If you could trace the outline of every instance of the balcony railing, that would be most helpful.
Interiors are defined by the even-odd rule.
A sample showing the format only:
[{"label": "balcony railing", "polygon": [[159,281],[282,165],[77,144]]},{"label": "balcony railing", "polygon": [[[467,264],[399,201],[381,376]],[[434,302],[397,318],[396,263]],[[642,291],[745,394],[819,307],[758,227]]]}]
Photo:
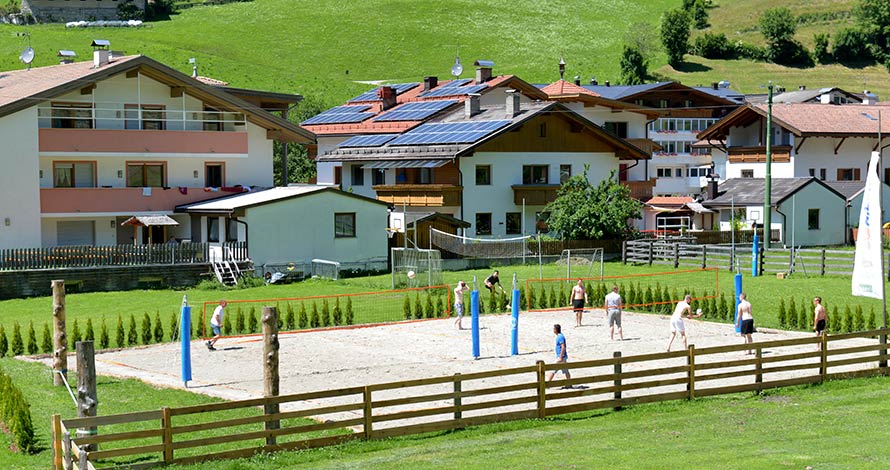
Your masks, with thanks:
[{"label": "balcony railing", "polygon": [[630,189],[631,197],[639,200],[644,201],[652,197],[654,188],[656,184],[656,179],[652,179],[647,181],[624,181],[621,183]]},{"label": "balcony railing", "polygon": [[543,185],[525,184],[523,185],[513,185],[512,187],[514,194],[514,203],[521,206],[523,202],[527,205],[545,205],[556,200],[558,190],[561,185]]},{"label": "balcony railing", "polygon": [[462,186],[435,184],[399,184],[395,185],[376,185],[371,187],[377,193],[377,199],[395,205],[401,205],[427,207],[458,206],[461,202]]},{"label": "balcony railing", "polygon": [[118,213],[124,215],[147,212],[171,212],[176,206],[225,196],[230,193],[209,192],[201,188],[146,188],[42,188],[40,192],[41,214],[104,213]]},{"label": "balcony railing", "polygon": [[243,113],[157,108],[144,104],[142,109],[119,103],[104,103],[91,106],[87,103],[74,103],[67,106],[42,106],[38,108],[38,124],[41,129],[54,128],[81,129],[148,130],[207,131],[243,131],[246,124],[246,117]]},{"label": "balcony railing", "polygon": [[[729,162],[734,163],[766,163],[766,146],[756,146],[754,147],[728,147],[728,154]],[[790,162],[791,151],[792,147],[783,145],[781,146],[772,146],[772,162],[781,163],[785,163]]]}]

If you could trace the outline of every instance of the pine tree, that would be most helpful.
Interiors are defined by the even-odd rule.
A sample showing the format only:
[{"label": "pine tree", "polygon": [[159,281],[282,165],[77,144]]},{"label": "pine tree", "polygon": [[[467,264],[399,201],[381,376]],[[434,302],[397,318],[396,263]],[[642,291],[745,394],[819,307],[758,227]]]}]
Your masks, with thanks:
[{"label": "pine tree", "polygon": [[9,350],[9,346],[7,337],[4,326],[0,324],[0,358],[5,357]]},{"label": "pine tree", "polygon": [[853,331],[865,331],[865,319],[861,305],[857,305],[855,309]]},{"label": "pine tree", "polygon": [[780,298],[779,303],[778,309],[777,318],[779,325],[779,327],[783,329],[787,327],[787,314],[785,305],[784,298]]},{"label": "pine tree", "polygon": [[427,291],[425,298],[425,318],[436,318],[436,313],[431,294]]},{"label": "pine tree", "polygon": [[494,291],[495,290],[489,290],[488,302],[489,308],[488,313],[496,313],[498,310],[498,300]]},{"label": "pine tree", "polygon": [[728,315],[728,305],[726,299],[725,293],[721,292],[718,304],[719,319],[724,320],[728,320],[727,313]]},{"label": "pine tree", "polygon": [[797,306],[794,297],[790,297],[787,319],[788,321],[788,329],[794,330],[798,328]]},{"label": "pine tree", "polygon": [[247,313],[247,323],[248,333],[259,333],[259,322],[257,316],[256,308],[252,305],[249,309]]},{"label": "pine tree", "polygon": [[296,314],[292,304],[288,303],[286,308],[285,321],[285,330],[290,331],[296,330],[297,324]]},{"label": "pine tree", "polygon": [[326,298],[322,300],[322,305],[321,316],[322,326],[327,327],[331,325],[331,315],[329,303]]},{"label": "pine tree", "polygon": [[850,309],[849,305],[847,305],[844,310],[843,327],[843,332],[848,333],[853,331],[854,326],[853,315]]},{"label": "pine tree", "polygon": [[842,332],[842,328],[843,318],[839,314],[837,306],[834,306],[831,311],[831,316],[830,314],[829,319],[830,326],[829,331],[836,333]]},{"label": "pine tree", "polygon": [[75,317],[72,327],[72,332],[70,336],[69,346],[68,350],[74,350],[75,348],[76,342],[81,341],[82,338],[78,321]]},{"label": "pine tree", "polygon": [[24,346],[22,338],[20,326],[18,322],[14,322],[12,340],[10,348],[13,356],[18,356],[24,354]]},{"label": "pine tree", "polygon": [[709,299],[708,306],[708,316],[711,318],[718,318],[719,311],[718,308],[717,299],[714,295]]},{"label": "pine tree", "polygon": [[647,285],[646,289],[644,292],[643,301],[644,307],[644,311],[648,312],[652,312],[653,294],[651,286]]},{"label": "pine tree", "polygon": [[234,321],[232,320],[231,315],[224,315],[223,318],[222,331],[223,335],[229,335],[235,333],[233,325]]},{"label": "pine tree", "polygon": [[422,319],[424,316],[423,305],[420,296],[419,292],[415,295],[414,305],[414,309],[413,311],[414,315],[414,319]]},{"label": "pine tree", "polygon": [[160,343],[164,341],[164,333],[163,326],[161,320],[159,311],[156,311],[156,314],[154,322],[154,340],[156,343]]},{"label": "pine tree", "polygon": [[343,324],[342,311],[340,306],[340,302],[339,297],[335,297],[335,301],[334,306],[332,310],[332,320],[333,324],[338,326]]},{"label": "pine tree", "polygon": [[661,303],[658,309],[660,313],[668,315],[672,313],[672,302],[670,294],[666,284],[662,289],[661,298]]},{"label": "pine tree", "polygon": [[135,322],[135,317],[132,313],[129,318],[129,328],[127,334],[127,346],[134,346],[138,344],[138,337],[136,321]]},{"label": "pine tree", "polygon": [[[354,315],[353,306],[352,302],[351,297],[347,297],[345,312],[345,321],[347,325],[354,325]],[[441,302],[441,297],[440,300]]]},{"label": "pine tree", "polygon": [[119,314],[117,321],[116,336],[116,343],[117,347],[122,348],[126,346],[125,341],[126,341],[125,336],[125,331],[122,318]]},{"label": "pine tree", "polygon": [[800,303],[800,308],[798,318],[798,327],[802,330],[807,331],[811,331],[812,329],[810,312],[809,312],[807,303],[805,301]]},{"label": "pine tree", "polygon": [[871,331],[877,329],[875,311],[873,305],[870,309],[869,314],[867,320],[866,328]]},{"label": "pine tree", "polygon": [[305,303],[301,302],[301,305],[298,317],[298,325],[300,329],[306,329],[310,325],[306,307],[305,308]]},{"label": "pine tree", "polygon": [[560,288],[559,291],[559,303],[556,307],[564,307],[569,305],[569,295],[570,289]]},{"label": "pine tree", "polygon": [[313,302],[311,311],[310,322],[310,328],[318,328],[321,324],[317,304]]},{"label": "pine tree", "polygon": [[179,326],[178,321],[177,312],[171,312],[169,324],[170,337],[170,341],[175,341],[179,334]]},{"label": "pine tree", "polygon": [[529,311],[538,309],[538,297],[536,291],[534,287],[530,285],[528,289],[527,296],[527,303],[528,307],[527,307]]},{"label": "pine tree", "polygon": [[[100,328],[99,345],[99,349],[105,349],[109,348],[110,344],[110,339],[106,322],[105,318],[103,318]],[[48,328],[46,328],[44,332],[44,342],[47,338]]]},{"label": "pine tree", "polygon": [[48,323],[44,321],[43,329],[41,349],[43,353],[49,353],[53,352],[53,344],[51,332]]},{"label": "pine tree", "polygon": [[145,312],[142,320],[141,339],[143,344],[150,344],[152,339],[151,319],[148,313]]},{"label": "pine tree", "polygon": [[634,287],[633,283],[630,283],[628,289],[625,291],[623,289],[623,285],[618,288],[620,288],[620,292],[626,292],[625,301],[627,305],[633,306],[638,304],[637,296],[635,287]]},{"label": "pine tree", "polygon": [[95,335],[93,326],[91,318],[88,318],[87,321],[86,326],[86,330],[84,336],[84,341],[95,341]]},{"label": "pine tree", "polygon": [[527,301],[526,292],[524,287],[520,287],[519,306],[520,311],[522,309],[527,308]]},{"label": "pine tree", "polygon": [[238,305],[235,315],[234,326],[234,332],[240,334],[245,333],[245,319],[244,314],[240,305]]},{"label": "pine tree", "polygon": [[661,311],[661,302],[660,304],[662,298],[661,289],[660,283],[656,283],[656,285],[653,290],[652,303],[652,312],[656,313]]},{"label": "pine tree", "polygon": [[548,298],[548,308],[552,308],[551,309],[559,307],[559,298],[556,292],[555,286],[551,284],[549,293]]},{"label": "pine tree", "polygon": [[28,335],[27,350],[29,355],[33,355],[37,353],[39,349],[37,342],[36,333],[33,325],[33,321],[29,321]]},{"label": "pine tree", "polygon": [[541,310],[547,309],[549,305],[549,301],[547,295],[546,287],[541,286],[541,292],[537,294],[537,299],[538,309]]}]

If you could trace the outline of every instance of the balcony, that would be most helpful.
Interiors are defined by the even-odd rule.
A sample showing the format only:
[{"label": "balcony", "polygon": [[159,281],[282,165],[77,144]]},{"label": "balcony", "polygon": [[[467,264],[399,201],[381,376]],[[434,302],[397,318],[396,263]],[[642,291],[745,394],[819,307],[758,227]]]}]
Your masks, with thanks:
[{"label": "balcony", "polygon": [[[755,147],[728,147],[728,157],[730,163],[766,163],[766,146],[757,146]],[[791,151],[792,147],[783,145],[772,146],[772,162],[779,163],[785,163],[790,162]]]},{"label": "balcony", "polygon": [[647,181],[623,181],[621,183],[629,188],[631,197],[639,200],[644,201],[652,197],[654,188],[656,184],[656,179],[651,179]]},{"label": "balcony", "polygon": [[201,188],[185,188],[185,194],[178,188],[150,188],[150,193],[146,193],[143,188],[42,188],[40,192],[41,214],[59,214],[98,213],[127,215],[146,212],[171,212],[178,205],[212,199],[232,194],[221,192],[208,192]]},{"label": "balcony", "polygon": [[115,153],[138,154],[193,154],[246,155],[248,151],[248,132],[149,130],[81,129],[57,128],[41,128],[39,132],[39,153]]},{"label": "balcony", "polygon": [[523,202],[527,205],[545,205],[555,200],[557,196],[557,191],[561,185],[539,184],[525,184],[521,185],[513,185],[512,187],[514,194],[514,203],[521,206]]},{"label": "balcony", "polygon": [[398,184],[396,185],[376,185],[371,187],[377,193],[377,199],[393,205],[405,205],[415,207],[432,207],[455,206],[461,205],[462,186],[441,184]]}]

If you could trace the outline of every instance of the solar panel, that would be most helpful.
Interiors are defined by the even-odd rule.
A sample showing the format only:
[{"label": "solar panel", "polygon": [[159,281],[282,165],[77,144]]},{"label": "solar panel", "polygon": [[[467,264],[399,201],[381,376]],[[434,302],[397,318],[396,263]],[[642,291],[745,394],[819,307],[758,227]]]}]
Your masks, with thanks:
[{"label": "solar panel", "polygon": [[481,84],[480,85],[464,86],[444,86],[420,95],[425,98],[432,97],[436,97],[453,96],[464,95],[472,93],[476,93],[487,88],[487,85]]},{"label": "solar panel", "polygon": [[374,119],[374,121],[407,121],[422,120],[458,102],[457,100],[444,100],[440,101],[411,102],[401,105],[389,111]]},{"label": "solar panel", "polygon": [[373,135],[361,135],[355,136],[338,145],[342,148],[359,147],[378,147],[383,145],[397,137],[397,134],[377,134]]},{"label": "solar panel", "polygon": [[454,123],[431,123],[423,124],[389,142],[389,145],[441,144],[460,143],[473,143],[510,124],[511,120],[498,120],[494,121],[478,121]]},{"label": "solar panel", "polygon": [[[349,100],[349,102],[366,101],[380,101],[377,95],[378,88],[376,88],[359,95]],[[386,85],[395,89],[397,95],[399,95],[418,86],[420,82],[409,83]]]},{"label": "solar panel", "polygon": [[357,123],[374,116],[374,113],[368,112],[364,112],[371,107],[368,105],[356,105],[352,106],[340,106],[332,108],[302,122],[302,125],[326,124],[337,123]]}]

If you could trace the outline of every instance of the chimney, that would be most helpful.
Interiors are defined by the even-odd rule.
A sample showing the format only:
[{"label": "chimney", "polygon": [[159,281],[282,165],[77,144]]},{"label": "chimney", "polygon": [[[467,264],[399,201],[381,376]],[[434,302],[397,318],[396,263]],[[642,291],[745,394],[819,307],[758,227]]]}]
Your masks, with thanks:
[{"label": "chimney", "polygon": [[707,197],[710,200],[716,199],[718,195],[718,183],[717,178],[712,178],[708,183]]},{"label": "chimney", "polygon": [[574,83],[576,86],[580,86],[581,84],[581,80],[580,76],[575,75],[577,76],[574,77]]},{"label": "chimney", "polygon": [[607,79],[607,81],[605,81],[605,85],[606,87],[610,87],[610,83]]},{"label": "chimney", "polygon": [[60,64],[69,64],[75,62],[76,52],[69,50],[59,50],[58,55],[60,59]]},{"label": "chimney", "polygon": [[434,88],[438,85],[438,78],[435,76],[426,76],[428,77],[424,77],[424,86],[423,91],[428,91]]},{"label": "chimney", "polygon": [[712,89],[714,90],[718,90],[719,88],[719,83],[717,82],[712,82]]},{"label": "chimney", "polygon": [[382,110],[387,110],[393,107],[397,104],[396,96],[396,92],[394,88],[389,86],[383,86],[377,89],[377,96],[382,102]]},{"label": "chimney", "polygon": [[596,78],[594,76],[592,79],[591,77],[590,83],[591,85],[596,86],[598,85],[598,82]]},{"label": "chimney", "polygon": [[481,95],[477,93],[468,93],[468,98],[465,102],[465,118],[469,119],[470,118],[480,113],[480,99]]},{"label": "chimney", "polygon": [[864,98],[862,102],[863,105],[873,105],[879,102],[877,95],[865,89],[864,94]]},{"label": "chimney", "polygon": [[799,91],[804,91],[806,90],[806,86],[804,85],[799,85]]},{"label": "chimney", "polygon": [[94,68],[97,68],[108,63],[110,56],[110,43],[108,40],[100,39],[94,39],[91,45],[94,50],[93,54]]},{"label": "chimney", "polygon": [[513,89],[505,89],[506,97],[506,118],[512,118],[519,114],[521,110],[520,105],[520,94],[517,90]]},{"label": "chimney", "polygon": [[489,81],[492,77],[492,69],[494,65],[493,61],[483,60],[476,60],[474,64],[477,68],[476,69],[476,83],[479,84]]}]

